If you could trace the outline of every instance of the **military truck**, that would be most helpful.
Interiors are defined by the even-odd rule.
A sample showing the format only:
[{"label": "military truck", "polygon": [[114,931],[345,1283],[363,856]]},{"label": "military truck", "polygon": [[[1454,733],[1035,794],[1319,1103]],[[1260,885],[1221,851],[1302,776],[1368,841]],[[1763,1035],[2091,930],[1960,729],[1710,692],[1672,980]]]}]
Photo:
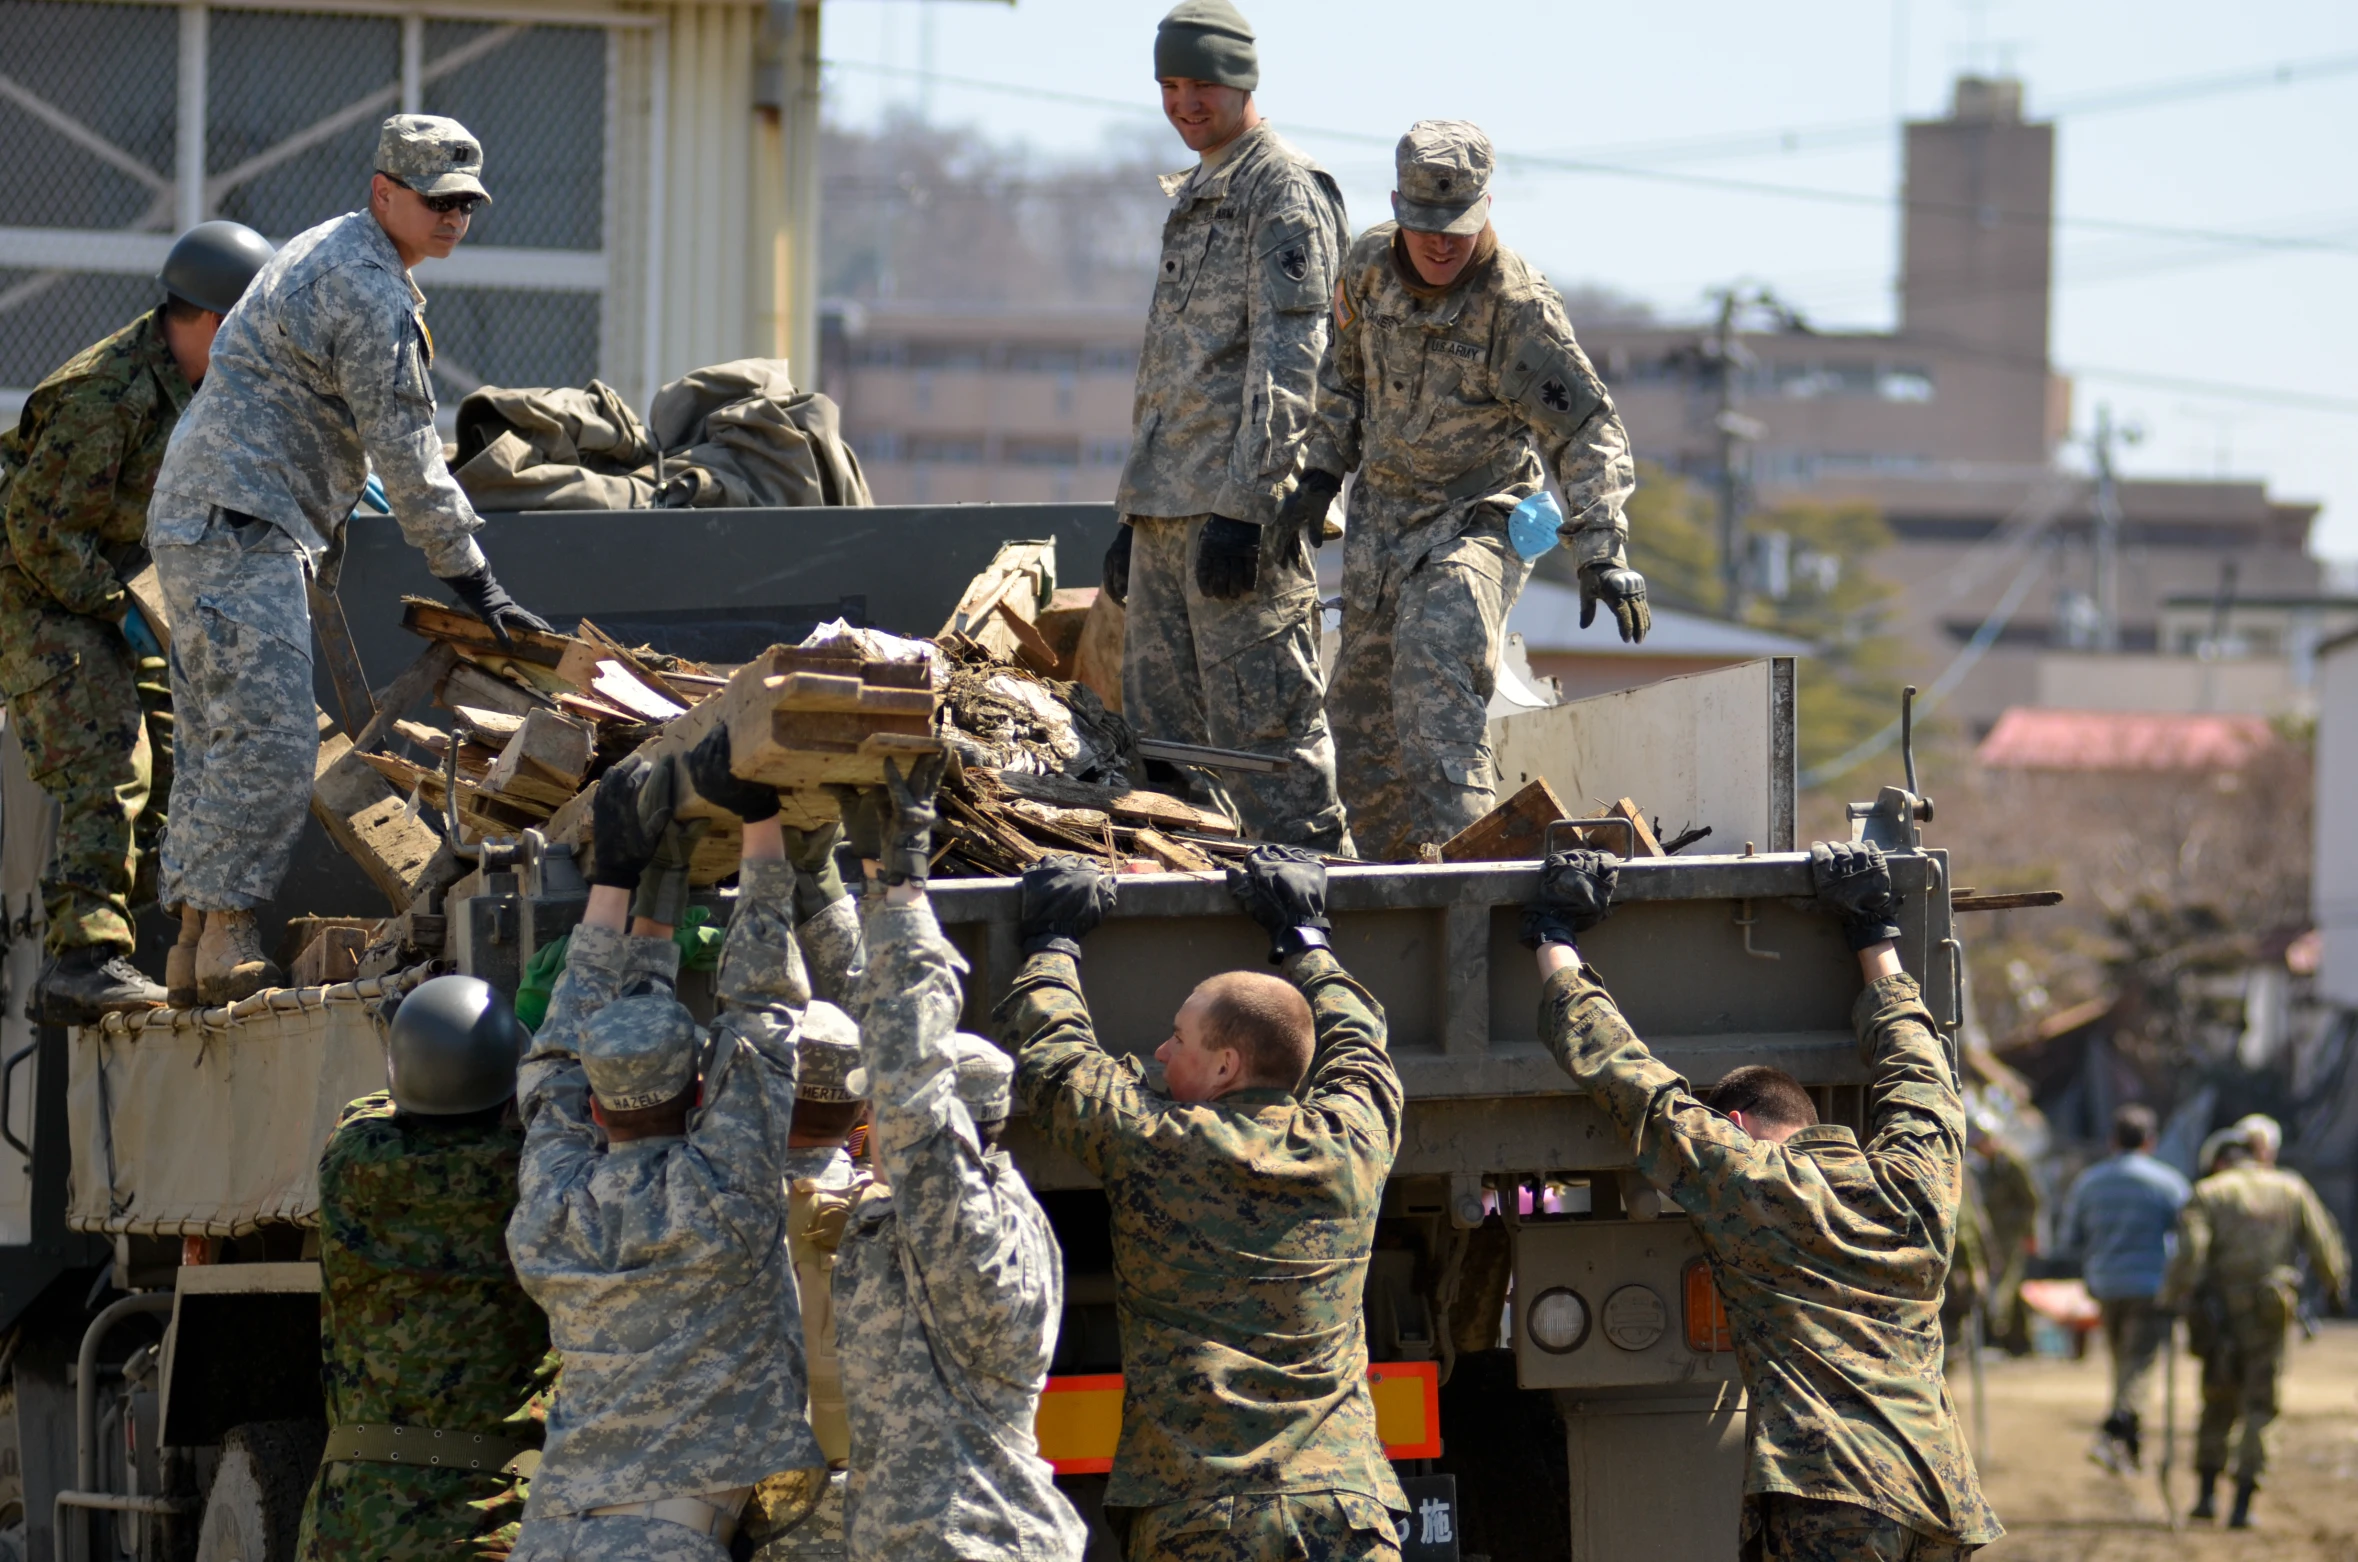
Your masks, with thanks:
[{"label": "military truck", "polygon": [[[1383,1002],[1409,1106],[1365,1295],[1381,1431],[1413,1497],[1405,1556],[1611,1559],[1724,1555],[1738,1525],[1745,1409],[1724,1320],[1690,1224],[1635,1175],[1620,1139],[1536,1041],[1536,965],[1514,938],[1533,863],[1338,867],[1329,882],[1337,953]],[[425,969],[253,999],[233,1011],[120,1019],[74,1032],[30,1028],[13,1000],[0,1048],[0,1352],[0,1524],[27,1558],[282,1558],[325,1431],[318,1376],[315,1156],[340,1104],[383,1080],[374,1004],[427,974]],[[1810,909],[1808,861],[1795,836],[1793,666],[1778,659],[1500,719],[1493,728],[1507,790],[1544,775],[1565,798],[1634,798],[1673,828],[1709,825],[1715,851],[1630,861],[1611,918],[1583,941],[1641,1035],[1694,1082],[1766,1061],[1802,1078],[1828,1121],[1860,1125],[1863,1075],[1848,1026],[1858,971],[1832,920]],[[608,632],[715,662],[742,661],[831,617],[926,633],[1007,537],[1048,538],[1091,570],[1116,524],[1109,506],[980,505],[830,510],[538,514],[491,517],[486,545],[520,599],[559,622],[589,614]],[[1076,1501],[1096,1519],[1120,1404],[1107,1205],[1085,1170],[1018,1128],[1014,1149],[1064,1244],[1069,1304],[1039,1430]],[[1190,986],[1215,970],[1260,964],[1266,946],[1214,875],[1131,874],[1082,965],[1099,1033],[1113,1049],[1149,1055]],[[458,965],[511,988],[536,949],[577,921],[586,894],[566,854],[527,839],[493,853],[446,897],[447,947]],[[1906,903],[1902,957],[1953,1032],[1963,999],[1944,853],[1919,847],[1914,776],[1853,810],[1857,828],[1891,847]],[[356,534],[342,585],[360,659],[381,682],[419,649],[397,629],[396,596],[433,589],[420,561],[385,524]],[[43,805],[8,742],[0,842],[8,993],[28,993],[36,962]],[[1019,962],[1014,881],[938,882],[938,914],[972,961],[967,1023],[977,1029]],[[281,912],[383,914],[383,901],[315,829],[281,898]]]}]

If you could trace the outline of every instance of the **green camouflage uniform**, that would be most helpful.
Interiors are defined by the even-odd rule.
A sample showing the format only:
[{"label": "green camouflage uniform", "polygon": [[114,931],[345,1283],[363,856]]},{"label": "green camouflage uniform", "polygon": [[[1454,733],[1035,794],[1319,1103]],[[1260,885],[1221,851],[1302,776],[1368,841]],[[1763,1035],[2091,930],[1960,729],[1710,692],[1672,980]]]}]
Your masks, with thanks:
[{"label": "green camouflage uniform", "polygon": [[56,850],[43,887],[50,947],[134,948],[131,905],[143,851],[152,853],[169,779],[169,717],[162,662],[143,664],[118,627],[125,605],[123,575],[138,568],[150,494],[167,442],[192,393],[166,343],[160,307],[76,356],[34,390],[15,428],[0,438],[0,682],[32,776],[60,805]]},{"label": "green camouflage uniform", "polygon": [[1394,243],[1398,224],[1384,223],[1359,237],[1344,260],[1305,467],[1342,476],[1356,471],[1344,540],[1342,639],[1327,704],[1338,740],[1338,772],[1356,846],[1369,859],[1409,860],[1418,844],[1443,842],[1493,807],[1497,780],[1486,723],[1505,620],[1530,572],[1506,537],[1506,516],[1553,475],[1562,494],[1563,536],[1576,564],[1623,563],[1624,507],[1636,483],[1628,440],[1605,387],[1577,342],[1555,290],[1538,270],[1490,237],[1447,290],[1425,287]]},{"label": "green camouflage uniform", "polygon": [[2022,1304],[2020,1290],[2035,1242],[2042,1197],[2027,1158],[2007,1139],[1992,1134],[1973,1147],[1970,1172],[1976,1183],[1988,1222],[1989,1250],[1986,1257],[1989,1293],[1985,1314],[1991,1338],[2012,1354],[2027,1354],[2031,1347],[2027,1309]]},{"label": "green camouflage uniform", "polygon": [[2246,1163],[2235,1165],[2201,1180],[2180,1213],[2176,1249],[2157,1305],[2188,1312],[2190,1343],[2203,1362],[2201,1419],[2197,1436],[2197,1471],[2214,1477],[2229,1467],[2231,1434],[2240,1419],[2244,1431],[2233,1462],[2237,1480],[2256,1482],[2266,1468],[2289,1327],[2296,1314],[2299,1278],[2296,1259],[2304,1253],[2326,1290],[2336,1298],[2348,1295],[2349,1259],[2333,1221],[2305,1180],[2289,1171]]},{"label": "green camouflage uniform", "polygon": [[[1123,713],[1144,737],[1257,751],[1292,762],[1270,775],[1224,774],[1250,835],[1334,851],[1346,838],[1318,653],[1319,623],[1312,539],[1275,525],[1311,421],[1335,265],[1349,234],[1341,194],[1329,176],[1263,124],[1245,132],[1214,159],[1163,181],[1174,202],[1164,228],[1160,272],[1142,350],[1133,415],[1134,442],[1116,496],[1133,536],[1123,658]],[[1196,588],[1194,560],[1203,525],[1213,514],[1265,527],[1257,589],[1242,599],[1208,599]]]},{"label": "green camouflage uniform", "polygon": [[[1862,1054],[1873,1070],[1867,1107],[1873,1133],[1863,1151],[1849,1128],[1821,1123],[1777,1145],[1754,1139],[1697,1100],[1633,1033],[1590,968],[1551,975],[1541,992],[1540,1033],[1561,1064],[1634,1144],[1638,1167],[1694,1220],[1725,1304],[1751,1404],[1745,1527],[1749,1555],[1900,1558],[1989,1543],[2002,1533],[1982,1494],[1944,1383],[1938,1314],[1963,1194],[1964,1114],[1915,980],[1903,973],[1874,982],[1853,1011]],[[1848,1524],[1841,1543],[1811,1537]]]},{"label": "green camouflage uniform", "polygon": [[1030,956],[994,1018],[1019,1052],[1017,1095],[1033,1121],[1101,1180],[1110,1201],[1124,1378],[1123,1417],[1106,1499],[1109,1509],[1132,1511],[1129,1557],[1184,1560],[1292,1555],[1274,1537],[1327,1535],[1312,1557],[1390,1559],[1398,1554],[1391,1515],[1409,1508],[1376,1432],[1361,1301],[1378,1208],[1399,1140],[1403,1093],[1387,1053],[1382,1009],[1325,949],[1310,949],[1288,967],[1314,1013],[1318,1049],[1300,1094],[1253,1087],[1208,1103],[1176,1103],[1150,1090],[1138,1059],[1111,1057],[1096,1042],[1073,959],[1051,950]]},{"label": "green camouflage uniform", "polygon": [[[521,1289],[507,1254],[503,1233],[516,1199],[523,1132],[509,1122],[472,1117],[453,1121],[398,1113],[385,1092],[351,1102],[329,1142],[320,1166],[323,1382],[331,1425],[403,1425],[538,1441],[533,1402],[553,1369],[546,1318]],[[354,1460],[323,1464],[305,1504],[299,1554],[306,1562],[454,1558],[476,1551],[504,1551],[514,1538],[527,1492],[518,1476]]]}]

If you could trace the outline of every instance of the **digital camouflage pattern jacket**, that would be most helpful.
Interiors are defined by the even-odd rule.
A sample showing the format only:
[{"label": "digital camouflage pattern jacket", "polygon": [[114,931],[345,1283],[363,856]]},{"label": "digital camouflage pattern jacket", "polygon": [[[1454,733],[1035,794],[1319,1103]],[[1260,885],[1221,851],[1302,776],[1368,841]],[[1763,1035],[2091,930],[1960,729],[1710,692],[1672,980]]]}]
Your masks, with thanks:
[{"label": "digital camouflage pattern jacket", "polygon": [[868,1075],[877,1179],[853,1210],[840,1246],[834,1280],[837,1332],[852,1438],[846,1529],[849,1555],[858,1562],[1080,1562],[1087,1530],[1039,1453],[1034,1428],[1063,1309],[1062,1253],[1047,1218],[1004,1148],[984,1149],[944,1043],[958,1023],[965,963],[941,934],[929,906],[878,903],[866,913],[868,964],[860,1009],[862,1056]]},{"label": "digital camouflage pattern jacket", "polygon": [[1333,178],[1263,124],[1243,133],[1214,161],[1162,180],[1172,199],[1136,383],[1132,447],[1116,494],[1119,513],[1163,517],[1218,514],[1260,525],[1274,519],[1295,475],[1301,443],[1310,430],[1336,263],[1349,234],[1342,199]]},{"label": "digital camouflage pattern jacket", "polygon": [[[400,1113],[382,1091],[349,1103],[328,1143],[319,1168],[322,1376],[330,1425],[399,1425],[539,1441],[532,1405],[553,1371],[546,1317],[523,1291],[508,1258],[504,1229],[515,1202],[523,1133],[513,1122],[480,1115],[453,1121]],[[520,1517],[525,1482],[509,1474],[347,1461],[324,1467],[306,1511],[304,1555],[314,1558],[446,1555]]]},{"label": "digital camouflage pattern jacket", "polygon": [[1020,1047],[1016,1094],[1034,1123],[1102,1180],[1111,1208],[1125,1396],[1107,1503],[1121,1508],[1238,1494],[1330,1491],[1358,1495],[1404,1513],[1408,1506],[1376,1432],[1361,1301],[1377,1213],[1399,1141],[1404,1094],[1386,1050],[1382,1007],[1326,950],[1311,949],[1287,971],[1309,1001],[1318,1037],[1311,1070],[1299,1093],[1253,1087],[1205,1104],[1178,1103],[1149,1089],[1137,1058],[1109,1056],[1096,1041],[1073,958],[1051,950],[1030,956],[995,1014],[1002,1036]]},{"label": "digital camouflage pattern jacket", "polygon": [[1357,472],[1345,545],[1347,573],[1370,577],[1347,601],[1366,600],[1375,575],[1411,570],[1432,548],[1462,533],[1485,506],[1502,515],[1554,477],[1562,493],[1563,537],[1576,565],[1624,562],[1625,506],[1636,485],[1629,442],[1606,388],[1577,342],[1554,286],[1523,258],[1489,237],[1455,283],[1440,293],[1408,280],[1409,260],[1396,246],[1397,223],[1384,223],[1359,236],[1343,261],[1305,468],[1342,476]]},{"label": "digital camouflage pattern jacket", "polygon": [[0,435],[0,516],[5,518],[0,567],[11,565],[67,611],[111,619],[122,612],[124,586],[115,564],[136,552],[144,533],[152,488],[173,430],[193,393],[168,347],[160,307],[76,355],[32,391],[14,428]]},{"label": "digital camouflage pattern jacket", "polygon": [[1985,1545],[2003,1533],[1982,1492],[1945,1386],[1939,1311],[1964,1190],[1965,1115],[1915,980],[1903,973],[1878,980],[1863,991],[1852,1013],[1862,1056],[1873,1071],[1866,1102],[1871,1134],[1863,1149],[1848,1128],[1821,1123],[1777,1144],[1754,1139],[1697,1100],[1633,1033],[1590,968],[1555,973],[1542,988],[1539,1034],[1564,1068],[1632,1142],[1638,1168],[1694,1220],[1725,1304],[1751,1405],[1746,1530],[1757,1530],[1760,1498],[1773,1493],[1861,1505],[1939,1541]]}]

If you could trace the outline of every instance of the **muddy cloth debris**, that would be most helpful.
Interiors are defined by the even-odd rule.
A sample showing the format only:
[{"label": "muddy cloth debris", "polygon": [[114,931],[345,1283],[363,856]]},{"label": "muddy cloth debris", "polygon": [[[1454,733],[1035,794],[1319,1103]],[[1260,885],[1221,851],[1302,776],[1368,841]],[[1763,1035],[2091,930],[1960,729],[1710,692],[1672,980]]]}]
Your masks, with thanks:
[{"label": "muddy cloth debris", "polygon": [[828,396],[796,390],[783,359],[755,358],[708,366],[668,383],[658,393],[644,423],[613,388],[595,380],[585,388],[481,388],[460,402],[454,475],[479,510],[869,505],[873,502],[856,456],[843,439],[838,408]]}]

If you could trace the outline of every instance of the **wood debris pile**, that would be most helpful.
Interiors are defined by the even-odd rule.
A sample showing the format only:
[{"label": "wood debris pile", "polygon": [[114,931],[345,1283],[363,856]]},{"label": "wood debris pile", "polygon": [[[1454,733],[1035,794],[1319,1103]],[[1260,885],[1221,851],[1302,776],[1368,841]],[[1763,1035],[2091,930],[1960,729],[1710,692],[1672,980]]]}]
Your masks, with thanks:
[{"label": "wood debris pile", "polygon": [[[1081,853],[1123,870],[1207,871],[1245,850],[1226,815],[1135,785],[1141,759],[1129,727],[1074,671],[1085,658],[1092,593],[1054,592],[1052,544],[1007,545],[935,638],[919,641],[838,623],[738,667],[708,666],[619,642],[585,619],[572,634],[516,632],[505,645],[475,618],[425,599],[405,600],[403,625],[428,643],[419,661],[375,697],[376,713],[352,742],[324,715],[313,811],[392,903],[422,928],[439,922],[439,896],[470,864],[443,839],[455,827],[460,846],[537,831],[549,842],[591,853],[590,800],[597,778],[622,757],[642,749],[659,762],[684,757],[718,722],[728,725],[735,772],[780,788],[787,825],[808,829],[839,816],[833,786],[880,784],[887,758],[907,769],[922,755],[950,750],[959,760],[945,789],[936,871],[945,876],[1010,875],[1053,853]],[[695,796],[682,767],[680,815],[714,821],[697,847],[690,878],[708,884],[734,873],[740,848],[737,822]],[[359,932],[335,933],[339,964],[358,952]]]}]

